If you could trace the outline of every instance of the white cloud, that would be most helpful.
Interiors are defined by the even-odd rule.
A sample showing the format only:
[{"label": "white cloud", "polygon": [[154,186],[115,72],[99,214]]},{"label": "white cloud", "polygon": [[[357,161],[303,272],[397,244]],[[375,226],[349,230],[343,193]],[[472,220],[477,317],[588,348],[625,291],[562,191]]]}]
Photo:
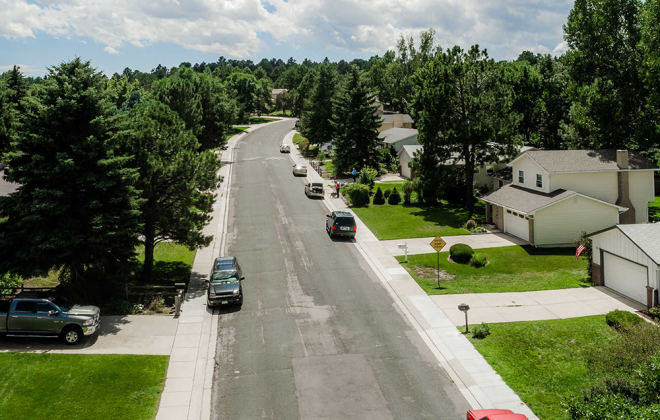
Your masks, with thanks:
[{"label": "white cloud", "polygon": [[547,46],[557,45],[552,52],[561,53],[562,26],[572,5],[572,0],[290,0],[185,0],[164,0],[156,2],[149,0],[40,0],[30,3],[25,0],[0,0],[0,36],[10,39],[44,36],[40,33],[61,37],[90,39],[105,46],[105,52],[118,53],[124,45],[146,47],[157,42],[172,43],[190,49],[238,58],[253,57],[265,47],[259,33],[268,33],[280,43],[285,42],[296,47],[382,54],[385,50],[394,48],[399,35],[418,37],[420,32],[432,27],[437,31],[437,40],[444,48],[459,44],[465,48],[477,43],[486,48],[497,59],[514,58],[525,48],[540,52],[551,51]]},{"label": "white cloud", "polygon": [[114,54],[118,54],[119,52],[114,48],[110,46],[107,46],[102,50],[109,54],[113,55]]},{"label": "white cloud", "polygon": [[[29,65],[21,64],[15,64],[21,69],[19,70],[23,73],[43,73],[47,70],[46,69]],[[11,65],[0,65],[0,72],[4,72],[10,70],[12,70],[14,65],[10,64]]]}]

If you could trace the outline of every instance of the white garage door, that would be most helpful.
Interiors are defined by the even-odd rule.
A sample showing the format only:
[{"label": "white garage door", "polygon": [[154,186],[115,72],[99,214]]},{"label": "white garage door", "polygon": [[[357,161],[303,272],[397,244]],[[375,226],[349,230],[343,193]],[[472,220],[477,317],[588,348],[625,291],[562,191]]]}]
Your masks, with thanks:
[{"label": "white garage door", "polygon": [[410,179],[411,177],[411,171],[407,161],[403,161],[402,163],[401,161],[401,173],[402,177]]},{"label": "white garage door", "polygon": [[529,241],[529,220],[522,218],[516,213],[510,213],[505,209],[504,218],[505,232],[509,233],[520,238],[524,240]]},{"label": "white garage door", "polygon": [[644,304],[647,303],[646,293],[647,277],[647,267],[634,263],[614,255],[608,253],[604,253],[604,282],[606,286],[634,300]]}]

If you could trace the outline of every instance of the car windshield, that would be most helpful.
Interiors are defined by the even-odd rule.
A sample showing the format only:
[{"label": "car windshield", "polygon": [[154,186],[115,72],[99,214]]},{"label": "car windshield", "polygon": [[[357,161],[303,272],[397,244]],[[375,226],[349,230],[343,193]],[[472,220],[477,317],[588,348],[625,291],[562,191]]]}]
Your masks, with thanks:
[{"label": "car windshield", "polygon": [[222,271],[214,272],[212,276],[212,283],[225,283],[238,281],[236,277],[237,277],[237,274],[235,270],[230,270],[228,271]]},{"label": "car windshield", "polygon": [[52,301],[52,303],[59,307],[62,312],[68,312],[74,305],[74,304],[65,298],[59,296]]}]

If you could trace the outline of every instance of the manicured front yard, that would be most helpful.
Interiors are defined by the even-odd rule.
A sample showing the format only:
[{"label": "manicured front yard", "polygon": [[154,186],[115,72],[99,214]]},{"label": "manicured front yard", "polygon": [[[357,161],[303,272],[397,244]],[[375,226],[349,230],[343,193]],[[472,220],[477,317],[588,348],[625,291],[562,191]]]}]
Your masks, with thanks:
[{"label": "manicured front yard", "polygon": [[0,418],[15,420],[33,420],[38,419],[61,420],[87,419],[104,420],[150,420],[155,418],[160,396],[163,390],[168,358],[163,356],[38,354],[5,353],[0,355]]},{"label": "manicured front yard", "polygon": [[604,315],[557,320],[489,324],[491,335],[481,340],[471,339],[476,348],[503,379],[542,420],[556,420],[569,419],[562,405],[571,395],[580,396],[584,390],[594,385],[609,372],[594,368],[588,358],[609,341],[615,338],[616,332],[606,324]]},{"label": "manicured front yard", "polygon": [[[188,283],[190,276],[192,265],[196,254],[196,250],[190,250],[185,246],[173,243],[166,242],[162,242],[156,245],[154,252],[154,268],[152,281],[149,283],[158,284],[169,284],[179,282],[183,282]],[[141,266],[144,261],[144,249],[141,245],[138,249],[138,261]]]},{"label": "manicured front yard", "polygon": [[529,246],[510,246],[497,248],[476,249],[474,253],[485,255],[490,264],[478,269],[468,265],[454,263],[447,260],[449,252],[440,252],[440,269],[455,276],[454,280],[440,280],[440,287],[436,286],[437,253],[408,256],[408,263],[403,262],[405,257],[396,257],[416,281],[429,294],[448,294],[533,291],[582,287],[590,285],[587,276],[587,262],[583,259],[575,261],[573,248],[536,248]]},{"label": "manicured front yard", "polygon": [[293,141],[294,144],[302,143],[305,139],[303,135],[299,133],[295,133],[292,141]]},{"label": "manicured front yard", "polygon": [[258,117],[250,117],[249,119],[249,123],[252,124],[262,124],[277,121],[279,121],[279,119],[272,118]]},{"label": "manicured front yard", "polygon": [[232,127],[229,129],[229,133],[227,135],[227,139],[229,139],[234,136],[241,133],[249,127]]},{"label": "manicured front yard", "polygon": [[[408,205],[372,205],[360,208],[356,207],[352,209],[358,216],[380,240],[441,236],[466,235],[471,234],[462,227],[469,218],[468,212],[461,206],[444,202],[440,205],[433,206],[412,204]],[[483,213],[479,207],[475,206],[475,218]]]},{"label": "manicured front yard", "polygon": [[649,204],[649,210],[648,208],[649,216],[649,222],[653,223],[658,222],[660,221],[660,196],[656,196],[654,202],[650,203]]},{"label": "manicured front yard", "polygon": [[327,160],[321,163],[321,164],[325,169],[323,176],[327,178],[332,176],[333,173],[335,169],[335,167],[332,161],[333,160]]}]

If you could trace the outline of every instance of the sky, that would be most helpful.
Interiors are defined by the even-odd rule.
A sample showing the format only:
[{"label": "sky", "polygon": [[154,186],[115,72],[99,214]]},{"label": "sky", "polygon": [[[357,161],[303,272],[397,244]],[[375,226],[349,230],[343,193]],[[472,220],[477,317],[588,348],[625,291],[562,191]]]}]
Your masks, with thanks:
[{"label": "sky", "polygon": [[566,50],[562,27],[574,3],[570,0],[156,0],[0,0],[0,73],[17,64],[27,76],[42,76],[48,67],[78,57],[91,61],[94,67],[110,75],[127,67],[148,72],[159,64],[171,67],[186,62],[215,62],[220,56],[257,62],[264,58],[293,58],[300,63],[306,58],[319,61],[327,57],[332,61],[368,58],[394,48],[400,36],[419,38],[419,33],[430,28],[436,30],[436,44],[446,48],[456,45],[466,48],[478,43],[495,60],[515,59],[523,50],[558,55]]}]

